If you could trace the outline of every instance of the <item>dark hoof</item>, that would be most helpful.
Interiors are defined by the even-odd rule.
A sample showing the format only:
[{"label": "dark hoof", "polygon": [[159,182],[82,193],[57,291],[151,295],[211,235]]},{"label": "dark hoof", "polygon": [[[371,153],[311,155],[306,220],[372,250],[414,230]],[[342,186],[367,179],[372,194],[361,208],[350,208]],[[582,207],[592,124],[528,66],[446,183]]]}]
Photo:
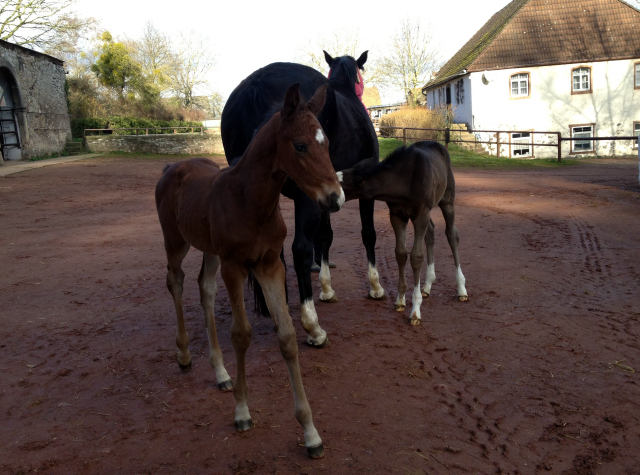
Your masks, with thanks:
[{"label": "dark hoof", "polygon": [[367,299],[371,300],[380,301],[387,300],[387,298],[388,298],[386,293],[384,294],[380,297],[373,297],[369,292],[366,296]]},{"label": "dark hoof", "polygon": [[321,269],[319,265],[318,264],[314,262],[309,270],[314,273],[319,273]]},{"label": "dark hoof", "polygon": [[239,432],[250,430],[253,426],[253,423],[251,419],[250,420],[242,421],[236,421],[236,427]]},{"label": "dark hoof", "polygon": [[319,459],[323,457],[325,452],[324,453],[324,448],[322,444],[316,447],[307,447],[307,450],[310,458],[317,459]]},{"label": "dark hoof", "polygon": [[180,369],[185,373],[190,371],[192,367],[192,363],[191,360],[188,364],[184,365],[180,363],[179,364]]},{"label": "dark hoof", "polygon": [[336,268],[336,264],[332,261],[328,261],[328,264],[329,268]]},{"label": "dark hoof", "polygon": [[310,347],[321,349],[326,347],[330,345],[330,342],[328,336],[327,337],[323,343],[319,344],[310,343],[308,340],[307,343]]},{"label": "dark hoof", "polygon": [[334,295],[329,299],[325,299],[319,298],[319,302],[326,303],[335,303],[339,301],[339,300],[336,293],[334,291]]},{"label": "dark hoof", "polygon": [[233,384],[231,380],[228,380],[221,383],[218,383],[218,387],[220,390],[225,392],[230,391],[233,389]]}]

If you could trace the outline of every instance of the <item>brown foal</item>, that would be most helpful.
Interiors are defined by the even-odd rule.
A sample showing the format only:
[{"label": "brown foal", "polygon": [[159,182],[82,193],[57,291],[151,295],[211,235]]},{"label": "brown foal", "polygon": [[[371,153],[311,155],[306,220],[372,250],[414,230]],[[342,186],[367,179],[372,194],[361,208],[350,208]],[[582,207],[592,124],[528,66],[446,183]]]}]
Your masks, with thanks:
[{"label": "brown foal", "polygon": [[[305,394],[299,366],[296,336],[285,298],[285,271],[280,255],[287,230],[279,208],[280,192],[287,176],[291,177],[307,195],[327,211],[338,211],[344,202],[344,194],[330,160],[328,141],[316,117],[324,105],[327,85],[320,87],[307,104],[301,99],[298,83],[287,90],[283,107],[258,132],[239,162],[234,166],[222,170],[210,160],[197,158],[175,164],[167,169],[156,187],[156,203],[163,234],[168,263],[167,286],[174,300],[178,323],[176,340],[179,366],[186,371],[192,366],[182,307],[183,274],[181,264],[191,245],[203,252],[203,262],[198,280],[208,333],[211,365],[215,370],[218,386],[223,390],[233,389],[236,402],[235,420],[238,431],[248,430],[253,426],[247,403],[247,387],[245,369],[245,355],[251,339],[251,327],[248,321],[243,296],[243,286],[251,270],[263,288],[268,308],[277,329],[280,350],[288,366],[295,404],[295,416],[304,429],[305,443],[310,457],[319,458],[325,454],[322,441],[313,424],[311,410]],[[229,295],[233,317],[231,336],[237,360],[237,378],[234,386],[225,368],[217,339],[214,317],[214,304],[217,290],[215,277],[219,266]]]}]

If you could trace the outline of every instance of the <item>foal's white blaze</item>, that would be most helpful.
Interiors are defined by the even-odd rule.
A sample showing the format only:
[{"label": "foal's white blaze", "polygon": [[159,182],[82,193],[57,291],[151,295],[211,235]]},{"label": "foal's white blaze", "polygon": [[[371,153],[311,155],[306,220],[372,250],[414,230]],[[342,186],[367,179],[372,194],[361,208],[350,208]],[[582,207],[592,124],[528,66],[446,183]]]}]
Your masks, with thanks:
[{"label": "foal's white blaze", "polygon": [[414,288],[412,299],[412,306],[411,321],[414,326],[419,323],[421,319],[421,315],[420,308],[422,301],[422,294],[420,290],[420,284],[418,281]]},{"label": "foal's white blaze", "polygon": [[375,299],[383,298],[384,294],[384,290],[381,286],[379,282],[379,274],[375,266],[369,263],[368,277],[371,285],[370,296]]},{"label": "foal's white blaze", "polygon": [[305,330],[308,334],[307,341],[310,345],[315,346],[321,345],[326,341],[327,337],[326,333],[320,326],[318,322],[318,317],[315,308],[313,300],[307,300],[302,304],[301,313],[301,322]]},{"label": "foal's white blaze", "polygon": [[468,295],[465,286],[466,281],[459,265],[456,269],[456,280],[458,288],[458,296],[460,300],[467,300]]},{"label": "foal's white blaze", "polygon": [[321,289],[322,289],[319,298],[324,301],[331,301],[335,296],[335,292],[331,286],[331,278],[329,266],[325,263],[324,258],[321,263],[320,279]]},{"label": "foal's white blaze", "polygon": [[336,172],[336,173],[338,177],[339,182],[342,183],[343,183],[343,172],[341,171],[340,171]]},{"label": "foal's white blaze", "polygon": [[325,140],[325,137],[322,129],[320,128],[318,128],[316,132],[315,138],[320,145],[323,145]]},{"label": "foal's white blaze", "polygon": [[428,264],[426,273],[425,284],[423,288],[423,292],[428,295],[431,293],[431,288],[433,283],[436,279],[435,268],[435,263],[430,263],[432,264]]}]

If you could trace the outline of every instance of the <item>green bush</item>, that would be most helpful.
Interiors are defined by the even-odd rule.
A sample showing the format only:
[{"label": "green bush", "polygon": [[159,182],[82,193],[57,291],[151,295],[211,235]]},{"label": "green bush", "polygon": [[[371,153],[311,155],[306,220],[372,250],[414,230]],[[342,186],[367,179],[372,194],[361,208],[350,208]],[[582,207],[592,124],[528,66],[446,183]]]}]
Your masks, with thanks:
[{"label": "green bush", "polygon": [[[379,127],[381,136],[386,137],[397,137],[402,135],[402,131],[397,129],[392,129],[389,127],[440,129],[445,129],[452,121],[452,109],[446,107],[430,110],[424,107],[404,107],[399,110],[381,117]],[[405,138],[413,140],[435,140],[444,138],[444,132],[407,130]]]},{"label": "green bush", "polygon": [[[152,129],[163,127],[202,127],[202,122],[196,121],[162,120],[128,117],[119,117],[116,116],[107,118],[94,118],[72,119],[71,122],[72,136],[75,138],[81,138],[85,129],[107,129],[130,128]],[[134,135],[144,133],[144,131],[135,131],[118,131],[118,135]],[[159,134],[159,133],[172,134],[174,130],[159,130],[149,130],[150,133]],[[191,131],[187,129],[175,131],[178,133],[190,133]]]}]

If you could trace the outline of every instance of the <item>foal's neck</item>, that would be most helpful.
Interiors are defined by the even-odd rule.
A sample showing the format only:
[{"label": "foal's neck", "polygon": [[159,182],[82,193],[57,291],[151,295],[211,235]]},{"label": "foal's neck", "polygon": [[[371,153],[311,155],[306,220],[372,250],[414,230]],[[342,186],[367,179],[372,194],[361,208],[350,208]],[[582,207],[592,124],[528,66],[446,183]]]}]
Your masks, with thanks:
[{"label": "foal's neck", "polygon": [[270,217],[278,208],[280,192],[287,176],[285,172],[280,169],[278,162],[276,133],[279,120],[279,114],[265,124],[251,142],[240,160],[229,173],[238,181],[238,192],[242,193],[247,203],[252,205],[247,211],[266,218]]}]

